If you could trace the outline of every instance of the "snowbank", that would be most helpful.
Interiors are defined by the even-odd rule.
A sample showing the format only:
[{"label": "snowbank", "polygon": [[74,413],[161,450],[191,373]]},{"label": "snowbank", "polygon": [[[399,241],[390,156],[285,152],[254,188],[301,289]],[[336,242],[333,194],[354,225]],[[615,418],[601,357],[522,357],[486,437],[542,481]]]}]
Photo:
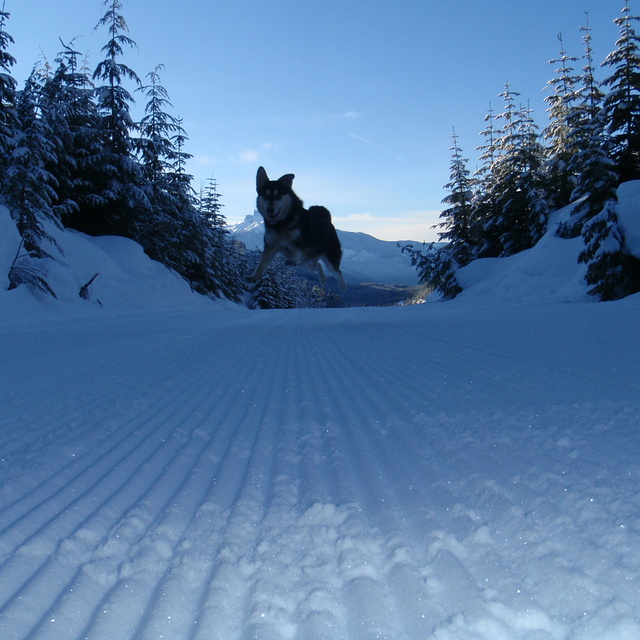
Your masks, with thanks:
[{"label": "snowbank", "polygon": [[640,180],[623,183],[618,189],[618,197],[619,201],[617,209],[618,221],[625,235],[625,243],[631,254],[640,259]]},{"label": "snowbank", "polygon": [[470,301],[474,299],[502,301],[523,304],[531,304],[545,302],[572,302],[594,300],[587,294],[584,277],[586,272],[586,266],[578,263],[578,257],[584,246],[582,238],[562,239],[555,234],[557,224],[564,219],[561,211],[554,219],[549,230],[535,247],[505,258],[488,258],[476,260],[458,271],[457,278],[464,291],[457,297],[461,300]]},{"label": "snowbank", "polygon": [[[0,286],[0,322],[10,323],[20,319],[25,320],[37,318],[45,315],[54,317],[93,314],[108,312],[126,313],[154,309],[163,310],[211,307],[224,304],[193,292],[187,282],[176,273],[148,257],[140,245],[126,238],[113,236],[93,237],[71,230],[46,229],[56,238],[63,252],[62,256],[53,248],[51,252],[58,258],[37,261],[37,265],[44,273],[58,300],[25,286],[9,291]],[[18,240],[11,233],[11,226],[18,233],[8,215],[3,216],[0,209],[1,264],[14,257]]]},{"label": "snowbank", "polygon": [[[547,232],[533,248],[505,258],[489,258],[476,260],[458,271],[456,276],[464,290],[455,300],[460,301],[498,301],[521,304],[595,301],[588,293],[585,281],[586,265],[578,263],[578,257],[584,249],[584,243],[581,237],[570,239],[563,239],[556,234],[558,226],[570,219],[573,209],[572,204],[552,214]],[[630,253],[640,259],[640,181],[630,181],[619,186],[617,212],[619,223],[625,235],[625,246]]]},{"label": "snowbank", "polygon": [[13,221],[7,208],[0,205],[0,292],[5,291],[9,285],[8,273],[18,250],[20,242],[20,236],[15,224]]}]

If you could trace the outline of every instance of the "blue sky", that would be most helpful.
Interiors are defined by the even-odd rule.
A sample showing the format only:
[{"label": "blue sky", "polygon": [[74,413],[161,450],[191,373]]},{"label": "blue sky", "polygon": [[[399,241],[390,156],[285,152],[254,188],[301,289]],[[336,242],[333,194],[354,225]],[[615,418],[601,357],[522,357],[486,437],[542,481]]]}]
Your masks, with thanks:
[{"label": "blue sky", "polygon": [[[615,45],[619,30],[613,23],[625,4],[621,0],[352,0],[123,0],[123,13],[138,50],[127,51],[124,61],[142,78],[158,64],[165,66],[161,79],[190,138],[187,149],[194,156],[189,166],[197,190],[206,178],[216,178],[229,222],[240,221],[255,208],[255,172],[262,163],[271,177],[295,172],[294,189],[306,203],[327,205],[340,229],[364,232],[386,240],[436,240],[437,232],[430,227],[437,221],[449,176],[451,137],[454,126],[471,170],[475,169],[481,130],[490,104],[499,111],[503,104],[498,96],[507,81],[533,107],[536,121],[543,128],[547,121],[544,90],[555,68],[547,63],[558,56],[560,31],[568,53],[580,57],[583,53],[580,29],[589,13],[595,61],[600,64]],[[91,70],[101,58],[100,49],[107,40],[106,29],[93,30],[105,10],[102,0],[5,0],[10,17],[5,27],[16,41],[11,50],[18,63],[12,72],[21,85],[38,59],[54,60],[63,38],[89,54]],[[144,107],[144,98],[138,94],[138,109]]]}]

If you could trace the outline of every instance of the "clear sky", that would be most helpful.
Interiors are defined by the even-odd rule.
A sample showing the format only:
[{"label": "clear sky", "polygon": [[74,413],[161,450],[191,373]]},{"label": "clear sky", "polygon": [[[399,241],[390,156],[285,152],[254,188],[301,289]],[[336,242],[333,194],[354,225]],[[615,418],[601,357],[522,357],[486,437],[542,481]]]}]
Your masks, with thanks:
[{"label": "clear sky", "polygon": [[[543,128],[546,124],[545,86],[555,73],[548,61],[558,57],[560,31],[569,55],[583,56],[581,28],[589,14],[595,61],[599,65],[614,47],[620,31],[613,23],[624,6],[623,0],[168,0],[123,0],[123,14],[138,50],[126,51],[125,61],[142,79],[160,63],[166,66],[160,78],[190,138],[186,150],[194,156],[189,166],[197,190],[207,177],[217,179],[227,220],[236,223],[255,210],[255,172],[262,163],[271,177],[295,172],[294,189],[306,203],[327,205],[340,229],[364,232],[386,240],[433,240],[450,170],[451,131],[455,128],[470,169],[475,170],[481,131],[490,105],[499,113],[505,82],[534,108],[534,119]],[[16,41],[10,51],[19,63],[12,70],[21,87],[34,64],[43,57],[52,62],[61,48],[59,37],[67,42],[76,37],[75,48],[89,54],[91,69],[95,68],[108,35],[105,28],[93,29],[106,10],[101,0],[3,0],[11,16],[5,27]],[[139,93],[137,108],[143,109],[144,99]]]}]

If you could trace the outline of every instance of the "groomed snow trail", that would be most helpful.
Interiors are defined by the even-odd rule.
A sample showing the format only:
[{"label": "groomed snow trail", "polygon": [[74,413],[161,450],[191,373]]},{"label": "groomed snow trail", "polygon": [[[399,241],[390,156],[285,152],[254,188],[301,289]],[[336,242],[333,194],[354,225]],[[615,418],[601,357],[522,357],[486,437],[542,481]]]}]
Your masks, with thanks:
[{"label": "groomed snow trail", "polygon": [[5,328],[0,335],[0,637],[4,640],[331,640],[406,639],[637,640],[640,636],[640,411],[638,305],[620,303],[489,309],[450,304],[398,309],[250,312],[219,310],[41,323]]}]

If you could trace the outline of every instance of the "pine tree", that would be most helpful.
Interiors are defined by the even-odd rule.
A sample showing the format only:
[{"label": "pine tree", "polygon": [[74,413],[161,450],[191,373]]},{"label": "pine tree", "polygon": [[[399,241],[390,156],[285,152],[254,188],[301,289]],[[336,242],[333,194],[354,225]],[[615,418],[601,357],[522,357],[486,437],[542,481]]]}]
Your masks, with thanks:
[{"label": "pine tree", "polygon": [[443,221],[437,225],[441,230],[438,239],[446,245],[439,247],[431,246],[423,256],[408,250],[414,266],[418,267],[420,282],[428,284],[443,295],[445,299],[454,298],[461,290],[455,275],[456,271],[470,262],[473,258],[476,247],[472,246],[471,232],[472,216],[472,183],[467,165],[467,160],[463,158],[455,130],[453,134],[452,158],[450,168],[450,182],[444,186],[450,192],[443,200],[443,204],[448,205],[439,216]]},{"label": "pine tree", "polygon": [[444,231],[439,232],[439,241],[448,243],[448,249],[453,259],[461,266],[469,263],[473,256],[473,248],[471,242],[470,230],[472,217],[472,183],[467,165],[468,160],[462,157],[462,151],[459,145],[458,137],[454,130],[452,137],[453,145],[450,149],[452,156],[450,168],[450,182],[446,184],[445,188],[450,193],[443,200],[443,204],[449,205],[440,215],[442,222],[436,226]]},{"label": "pine tree", "polygon": [[484,232],[489,237],[498,239],[501,256],[508,256],[534,245],[541,236],[545,228],[548,214],[548,206],[544,197],[544,183],[541,172],[543,153],[538,137],[537,128],[531,116],[531,110],[515,106],[516,94],[507,83],[505,90],[501,95],[505,101],[505,109],[496,119],[502,119],[504,123],[495,145],[496,157],[491,167],[491,177],[488,183],[486,196],[496,214],[485,222]]},{"label": "pine tree", "polygon": [[51,233],[53,227],[62,227],[53,205],[57,197],[55,189],[58,183],[46,167],[56,163],[55,147],[52,133],[45,121],[39,117],[39,96],[40,88],[34,71],[17,97],[16,108],[19,124],[15,145],[9,156],[3,188],[5,202],[21,236],[21,246],[9,275],[13,287],[23,283],[31,284],[56,297],[43,274],[36,268],[34,260],[54,257],[54,250],[62,252]]},{"label": "pine tree", "polygon": [[581,29],[583,33],[584,51],[583,59],[585,63],[576,86],[575,100],[568,114],[569,132],[569,144],[574,151],[569,162],[569,169],[574,178],[575,185],[570,197],[571,202],[576,202],[571,221],[559,228],[558,233],[564,237],[576,237],[582,233],[583,224],[603,210],[607,201],[616,199],[615,190],[618,178],[615,169],[609,137],[604,132],[605,125],[602,110],[603,94],[595,77],[591,44],[591,30],[588,23]]},{"label": "pine tree", "polygon": [[494,200],[495,189],[493,189],[493,168],[498,155],[496,144],[498,133],[494,125],[496,118],[491,104],[484,120],[487,124],[480,135],[484,138],[485,143],[475,150],[480,152],[479,159],[481,163],[473,176],[472,216],[470,223],[470,238],[477,257],[495,257],[500,255],[501,247],[498,233],[492,233],[492,226],[490,222],[498,217],[498,203]]},{"label": "pine tree", "polygon": [[[253,286],[248,304],[249,308],[258,309],[291,309],[305,306],[304,288],[299,279],[295,277],[293,270],[284,266],[284,260],[278,255],[273,261],[260,280]],[[247,273],[253,271],[259,260],[260,254],[256,251],[245,254],[246,268]]]},{"label": "pine tree", "polygon": [[428,245],[424,252],[414,248],[410,245],[402,247],[402,251],[409,254],[413,266],[417,269],[420,283],[427,284],[433,289],[441,293],[444,299],[451,299],[462,291],[455,274],[459,268],[469,263],[475,256],[478,247],[473,244],[471,234],[471,227],[473,212],[473,201],[472,182],[467,165],[467,160],[463,158],[457,135],[454,130],[453,135],[452,158],[450,168],[450,182],[444,186],[450,192],[443,200],[443,204],[450,205],[439,216],[444,220],[436,226],[443,230],[438,233],[439,239],[445,246]]},{"label": "pine tree", "polygon": [[640,282],[636,281],[634,276],[637,276],[637,261],[626,253],[624,247],[624,235],[618,223],[616,212],[616,199],[609,199],[600,213],[592,217],[584,226],[582,234],[585,242],[585,249],[579,257],[579,262],[587,264],[586,282],[590,287],[588,293],[604,301],[615,300],[640,290]]},{"label": "pine tree", "polygon": [[560,58],[550,61],[550,64],[556,64],[560,65],[556,70],[556,77],[547,84],[553,89],[553,93],[545,98],[548,105],[549,124],[543,132],[543,138],[547,141],[545,165],[545,171],[547,176],[548,190],[547,198],[550,210],[555,210],[570,204],[572,191],[575,187],[575,182],[571,167],[571,160],[576,151],[571,134],[571,115],[574,101],[576,97],[576,84],[579,79],[573,73],[572,63],[577,62],[577,58],[568,56],[565,50],[561,34],[557,34],[560,42]]},{"label": "pine tree", "polygon": [[157,183],[164,182],[167,175],[174,165],[177,153],[173,139],[173,135],[181,129],[178,119],[167,112],[167,108],[172,106],[167,92],[160,82],[160,71],[165,67],[158,65],[153,71],[147,74],[149,85],[140,86],[137,90],[143,92],[147,100],[144,116],[138,125],[140,138],[135,142],[145,176],[151,182]]},{"label": "pine tree", "polygon": [[172,139],[173,133],[178,130],[177,119],[166,111],[171,105],[167,91],[161,84],[159,72],[163,67],[159,66],[147,75],[151,84],[137,88],[147,97],[144,116],[138,125],[140,136],[135,142],[142,175],[146,184],[145,191],[150,205],[141,212],[132,231],[133,238],[139,242],[151,257],[179,270],[179,260],[177,248],[183,227],[188,226],[189,218],[193,217],[193,202],[188,191],[188,180],[184,184],[187,191],[175,189],[171,174],[176,152]]},{"label": "pine tree", "polygon": [[121,61],[124,46],[135,48],[135,43],[127,34],[128,28],[121,12],[123,3],[119,0],[103,0],[107,10],[95,28],[107,27],[110,38],[102,50],[106,56],[97,66],[93,74],[93,80],[105,83],[96,87],[98,113],[100,117],[100,131],[103,149],[99,174],[95,176],[99,185],[97,191],[101,203],[107,203],[94,213],[88,231],[99,235],[111,233],[135,238],[136,225],[151,206],[145,189],[146,184],[139,165],[135,157],[135,142],[131,134],[135,131],[135,125],[131,115],[130,108],[134,101],[132,96],[123,83],[128,80],[140,87],[141,83],[135,72]]},{"label": "pine tree", "polygon": [[17,83],[11,74],[11,68],[16,62],[15,58],[9,53],[8,48],[15,41],[5,30],[5,22],[11,15],[3,10],[0,13],[0,182],[4,177],[6,169],[6,161],[15,145],[18,123],[18,118],[16,110],[16,91]]},{"label": "pine tree", "polygon": [[167,113],[171,105],[167,91],[160,83],[160,66],[147,75],[149,84],[140,88],[147,98],[145,114],[138,127],[140,133],[137,148],[151,206],[138,220],[134,237],[151,257],[170,267],[189,281],[193,289],[203,294],[238,299],[240,279],[233,251],[224,228],[225,220],[221,213],[222,205],[215,180],[209,183],[200,201],[195,198],[191,188],[191,176],[185,173],[185,162],[189,155],[182,149],[187,136],[179,119]]},{"label": "pine tree", "polygon": [[218,185],[216,179],[209,179],[203,189],[199,200],[198,211],[201,231],[200,236],[204,242],[204,262],[206,266],[207,280],[212,291],[233,300],[237,300],[240,292],[241,272],[240,257],[226,227],[226,219],[222,212],[221,196],[218,190]]},{"label": "pine tree", "polygon": [[640,17],[631,16],[628,0],[625,0],[625,6],[620,17],[613,22],[619,26],[621,34],[614,51],[608,55],[602,66],[613,67],[613,74],[605,79],[602,84],[611,89],[604,98],[603,111],[607,133],[611,138],[613,145],[613,156],[620,182],[636,179],[640,178],[640,40],[632,26]]},{"label": "pine tree", "polygon": [[39,107],[42,119],[52,131],[56,152],[55,164],[50,164],[46,167],[56,178],[57,183],[55,208],[64,226],[82,228],[81,220],[94,201],[92,178],[93,169],[101,150],[98,132],[99,122],[93,98],[93,87],[87,70],[80,67],[78,60],[80,53],[62,41],[63,49],[56,58],[56,68],[46,78],[41,89]]},{"label": "pine tree", "polygon": [[446,249],[435,245],[435,243],[426,244],[424,250],[415,249],[411,244],[401,247],[402,252],[407,253],[411,260],[412,266],[417,270],[420,283],[428,285],[430,289],[437,291],[442,295],[445,300],[452,299],[460,293],[462,289],[456,278],[456,271],[460,266]]}]

